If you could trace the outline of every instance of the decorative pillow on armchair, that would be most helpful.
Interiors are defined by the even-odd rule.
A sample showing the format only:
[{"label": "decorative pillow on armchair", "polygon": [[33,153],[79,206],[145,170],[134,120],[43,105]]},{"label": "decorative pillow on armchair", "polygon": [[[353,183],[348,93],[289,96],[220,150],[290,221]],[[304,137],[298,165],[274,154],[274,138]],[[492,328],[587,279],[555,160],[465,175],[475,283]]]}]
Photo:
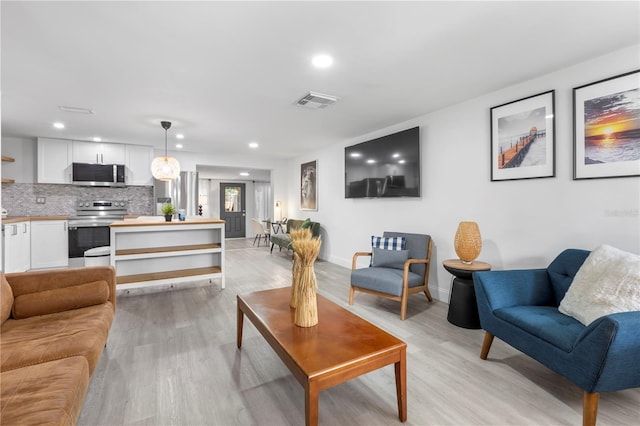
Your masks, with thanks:
[{"label": "decorative pillow on armchair", "polygon": [[[384,259],[375,264],[376,254],[377,250],[394,251],[403,251],[405,247],[406,241],[406,237],[385,237],[371,236],[372,254],[371,260],[369,266],[382,266],[381,262],[384,263],[396,263],[400,261],[399,259],[389,259],[389,256],[385,256],[385,253],[380,253],[382,254],[378,257]],[[407,260],[407,256],[402,260],[402,264]],[[397,269],[403,269],[403,267]],[[408,257],[408,250],[407,255]]]},{"label": "decorative pillow on armchair", "polygon": [[559,307],[560,312],[573,317],[582,323],[586,325],[603,316],[619,312],[640,311],[640,256],[606,245],[602,245],[591,252],[576,274]]},{"label": "decorative pillow on armchair", "polygon": [[372,248],[379,248],[387,250],[404,250],[406,242],[406,237],[382,237],[372,236],[371,239]]},{"label": "decorative pillow on armchair", "polygon": [[373,247],[372,250],[372,256],[371,267],[384,267],[404,270],[404,265],[409,256],[409,250],[389,250]]}]

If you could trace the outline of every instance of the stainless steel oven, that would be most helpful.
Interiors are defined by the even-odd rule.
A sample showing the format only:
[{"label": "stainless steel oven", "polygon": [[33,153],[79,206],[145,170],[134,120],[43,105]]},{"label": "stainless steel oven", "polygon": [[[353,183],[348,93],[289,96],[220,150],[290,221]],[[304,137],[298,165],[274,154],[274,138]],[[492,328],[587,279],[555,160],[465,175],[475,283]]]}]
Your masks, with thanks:
[{"label": "stainless steel oven", "polygon": [[119,200],[115,201],[102,200],[88,201],[78,201],[76,209],[76,216],[69,217],[69,230],[68,234],[69,244],[69,267],[75,267],[84,266],[84,252],[90,249],[110,245],[110,230],[109,225],[116,221],[123,220],[124,216],[127,212],[127,202]]}]

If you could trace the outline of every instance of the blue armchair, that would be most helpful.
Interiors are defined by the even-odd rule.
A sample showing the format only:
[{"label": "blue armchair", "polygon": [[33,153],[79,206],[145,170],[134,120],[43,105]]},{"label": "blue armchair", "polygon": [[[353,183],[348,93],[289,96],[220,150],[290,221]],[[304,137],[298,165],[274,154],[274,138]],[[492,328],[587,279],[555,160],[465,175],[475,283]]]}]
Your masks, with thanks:
[{"label": "blue armchair", "polygon": [[494,335],[568,379],[584,390],[583,411],[583,425],[595,425],[600,392],[614,391],[640,386],[640,312],[617,313],[601,317],[587,326],[559,311],[558,307],[577,272],[590,252],[584,250],[568,249],[563,252],[545,269],[475,272],[473,276],[481,326],[486,331],[480,357],[486,360]]}]

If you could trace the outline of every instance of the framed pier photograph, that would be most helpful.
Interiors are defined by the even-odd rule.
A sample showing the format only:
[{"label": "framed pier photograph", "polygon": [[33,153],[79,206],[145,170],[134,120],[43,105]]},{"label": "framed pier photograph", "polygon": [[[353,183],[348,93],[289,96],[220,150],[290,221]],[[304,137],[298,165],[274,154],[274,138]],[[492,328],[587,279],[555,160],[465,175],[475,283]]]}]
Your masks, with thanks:
[{"label": "framed pier photograph", "polygon": [[574,113],[574,180],[594,178],[640,176],[640,70],[624,74],[578,87],[573,89]]},{"label": "framed pier photograph", "polygon": [[491,108],[491,180],[495,181],[550,177],[555,177],[555,139],[554,90],[549,91],[507,103]]}]

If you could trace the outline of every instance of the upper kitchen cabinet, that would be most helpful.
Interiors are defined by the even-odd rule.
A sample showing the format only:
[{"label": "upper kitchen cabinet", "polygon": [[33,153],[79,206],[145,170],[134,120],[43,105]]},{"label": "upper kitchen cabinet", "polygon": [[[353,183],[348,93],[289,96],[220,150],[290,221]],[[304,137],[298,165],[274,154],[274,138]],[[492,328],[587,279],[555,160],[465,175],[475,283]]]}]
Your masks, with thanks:
[{"label": "upper kitchen cabinet", "polygon": [[78,163],[105,164],[125,164],[125,144],[109,143],[102,143],[79,141],[73,141],[72,157],[74,162]]},{"label": "upper kitchen cabinet", "polygon": [[149,186],[153,185],[153,177],[151,171],[151,163],[153,160],[153,148],[150,146],[126,145],[125,152],[126,180],[126,185],[132,185]]},{"label": "upper kitchen cabinet", "polygon": [[72,182],[71,177],[72,153],[72,141],[68,140],[60,139],[38,138],[37,145],[37,179],[38,183],[46,183],[69,184]]}]

